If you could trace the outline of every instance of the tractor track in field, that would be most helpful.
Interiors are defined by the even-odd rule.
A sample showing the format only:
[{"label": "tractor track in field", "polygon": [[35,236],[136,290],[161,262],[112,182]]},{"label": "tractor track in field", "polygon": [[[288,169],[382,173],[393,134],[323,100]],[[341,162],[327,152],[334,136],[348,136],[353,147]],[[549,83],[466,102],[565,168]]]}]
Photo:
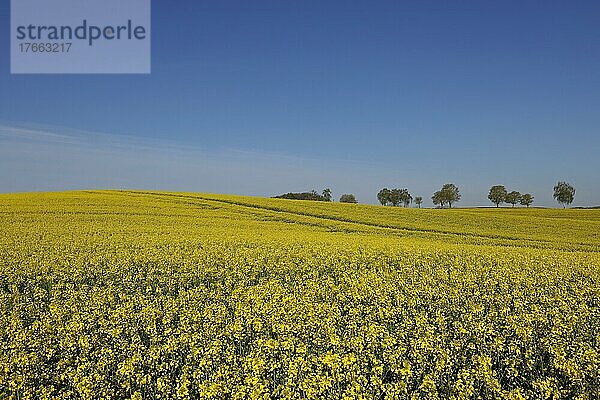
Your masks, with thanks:
[{"label": "tractor track in field", "polygon": [[[359,221],[349,218],[343,218],[324,215],[316,213],[303,212],[277,207],[265,206],[241,201],[222,199],[217,199],[200,195],[192,195],[168,193],[161,193],[145,191],[132,191],[127,190],[116,192],[118,193],[151,196],[158,198],[163,198],[167,197],[216,203],[221,204],[233,205],[241,207],[290,215],[300,216],[335,222],[342,222],[365,227],[381,229],[387,231],[393,231],[401,233],[414,233],[444,235],[459,237],[467,237],[475,239],[490,240],[503,240],[510,241],[512,247],[533,247],[530,245],[538,245],[536,247],[544,247],[550,245],[554,242],[548,240],[523,238],[498,235],[486,235],[463,232],[457,232],[441,230],[427,229],[422,229],[411,227],[402,227],[391,225],[385,225],[363,221]],[[517,242],[526,242],[530,244],[529,246],[521,246]],[[92,193],[116,193],[114,192],[89,191]],[[579,243],[583,246],[587,246],[587,243]],[[188,204],[194,204],[192,201]]]}]

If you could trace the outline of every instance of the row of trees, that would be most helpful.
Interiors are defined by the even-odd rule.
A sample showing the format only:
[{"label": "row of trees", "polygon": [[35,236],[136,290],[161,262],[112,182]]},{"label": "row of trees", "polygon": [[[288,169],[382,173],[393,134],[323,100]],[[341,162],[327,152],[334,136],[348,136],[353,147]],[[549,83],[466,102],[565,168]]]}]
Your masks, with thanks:
[{"label": "row of trees", "polygon": [[[511,204],[513,207],[518,204],[528,207],[534,202],[534,196],[528,193],[522,194],[517,191],[508,192],[504,185],[496,185],[491,187],[487,198],[498,207],[503,203]],[[575,188],[568,183],[560,180],[554,187],[554,191],[553,198],[565,207],[574,201],[575,193],[576,192]]]},{"label": "row of trees", "polygon": [[[325,188],[320,195],[316,190],[312,190],[309,192],[292,192],[276,196],[274,198],[286,199],[295,200],[304,200],[317,201],[332,202],[332,193],[330,188]],[[357,203],[356,197],[352,194],[343,194],[340,198],[339,202],[352,203]]]},{"label": "row of trees", "polygon": [[517,191],[508,192],[505,186],[501,185],[495,185],[491,187],[488,195],[488,199],[498,207],[501,204],[505,202],[508,204],[512,204],[513,208],[517,203],[519,203],[524,206],[529,207],[533,203],[534,197],[530,193],[522,194]]},{"label": "row of trees", "polygon": [[[407,189],[394,189],[382,188],[377,195],[377,197],[380,203],[385,206],[388,205],[395,206],[404,205],[404,207],[408,207],[413,200],[413,197]],[[451,208],[453,203],[455,203],[459,201],[461,197],[460,192],[457,186],[449,183],[442,186],[440,190],[434,193],[432,200],[434,205],[444,207],[447,205]],[[417,195],[414,199],[415,204],[420,208],[420,207],[423,202],[423,198]]]},{"label": "row of trees", "polygon": [[[534,196],[529,193],[522,194],[517,191],[508,191],[504,185],[495,185],[490,188],[488,199],[498,207],[503,203],[511,204],[513,207],[518,204],[528,207],[533,204]],[[377,195],[379,202],[384,206],[388,205],[395,206],[403,205],[407,207],[412,203],[413,197],[407,189],[394,189],[382,188]],[[434,193],[431,199],[434,205],[438,207],[451,207],[462,198],[458,187],[451,182],[442,186],[442,188]],[[566,182],[560,181],[554,188],[554,199],[565,206],[573,202],[575,194],[575,190],[571,185]],[[414,199],[415,204],[420,208],[423,201],[422,196],[416,196]]]},{"label": "row of trees", "polygon": [[[504,185],[494,185],[489,189],[488,199],[498,207],[503,203],[511,204],[514,207],[517,203],[527,207],[533,204],[534,196],[528,193],[522,194],[517,191],[508,191]],[[402,205],[407,208],[413,201],[420,209],[423,199],[420,195],[413,198],[407,188],[397,189],[382,188],[377,195],[379,202],[383,205],[398,206]],[[451,207],[462,198],[458,187],[455,184],[449,183],[442,186],[440,190],[436,191],[431,198],[433,203],[437,207]],[[320,195],[314,190],[309,192],[295,193],[289,193],[275,197],[290,199],[324,201],[328,202],[332,201],[332,194],[331,189],[325,188]],[[575,195],[575,190],[571,185],[566,182],[560,181],[554,187],[554,199],[565,206],[573,202]],[[339,202],[350,203],[358,203],[356,197],[352,194],[343,194],[340,198]]]},{"label": "row of trees", "polygon": [[[340,202],[345,203],[358,203],[358,202],[354,194],[342,194],[339,200]],[[332,201],[332,196],[331,189],[327,188],[323,190],[322,195],[326,200],[327,201]]]},{"label": "row of trees", "polygon": [[[407,189],[392,189],[384,188],[378,193],[377,197],[380,203],[384,205],[398,206],[402,204],[406,207],[414,200],[412,196]],[[419,198],[421,201],[422,203],[422,198]]]}]

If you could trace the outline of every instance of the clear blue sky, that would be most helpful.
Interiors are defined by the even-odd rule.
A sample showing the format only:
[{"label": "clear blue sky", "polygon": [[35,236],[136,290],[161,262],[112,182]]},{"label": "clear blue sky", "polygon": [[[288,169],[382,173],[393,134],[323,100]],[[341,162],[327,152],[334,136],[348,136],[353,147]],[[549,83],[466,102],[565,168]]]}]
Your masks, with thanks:
[{"label": "clear blue sky", "polygon": [[[151,75],[9,75],[9,1],[0,2],[0,121],[1,191],[54,190],[102,185],[270,195],[291,190],[331,187],[338,196],[343,192],[356,193],[362,202],[375,202],[377,187],[404,187],[427,198],[443,183],[454,182],[464,190],[464,205],[486,204],[487,189],[497,183],[536,195],[539,204],[552,205],[551,188],[557,180],[569,180],[578,190],[576,205],[600,204],[600,2],[596,1],[482,1],[179,1],[153,0]],[[99,132],[100,143],[119,141],[113,135],[127,135],[128,152],[110,162],[121,163],[121,176],[103,168],[101,158],[83,174],[75,166],[76,145],[36,145],[31,137],[25,146],[7,133],[12,126],[41,131]],[[144,157],[135,148],[151,142],[159,154],[164,144],[198,149],[198,156],[212,159],[210,179],[202,180],[196,175],[169,179],[170,174],[207,167],[192,156],[189,168],[166,160],[160,178],[151,170],[129,174],[131,158]],[[164,156],[182,160],[173,149]],[[60,152],[58,161],[49,156],[50,150]],[[151,162],[147,157],[135,165]]]}]

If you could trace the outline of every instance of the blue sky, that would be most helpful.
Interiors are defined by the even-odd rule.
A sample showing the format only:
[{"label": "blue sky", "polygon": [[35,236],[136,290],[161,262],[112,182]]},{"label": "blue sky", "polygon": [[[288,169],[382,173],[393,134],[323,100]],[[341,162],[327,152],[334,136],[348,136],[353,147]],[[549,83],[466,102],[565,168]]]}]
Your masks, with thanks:
[{"label": "blue sky", "polygon": [[[94,187],[124,187],[268,195],[331,186],[337,196],[344,192],[356,193],[361,202],[375,202],[377,187],[404,187],[428,199],[445,182],[455,182],[464,192],[462,205],[485,205],[488,187],[499,183],[523,192],[533,192],[539,205],[552,205],[552,187],[557,180],[567,180],[577,188],[576,205],[600,204],[600,111],[600,1],[557,2],[323,1],[152,1],[152,73],[148,75],[9,75],[9,1],[0,2],[0,169],[0,192],[54,190]],[[47,133],[71,138],[47,140]],[[119,142],[119,152],[110,150]]]}]

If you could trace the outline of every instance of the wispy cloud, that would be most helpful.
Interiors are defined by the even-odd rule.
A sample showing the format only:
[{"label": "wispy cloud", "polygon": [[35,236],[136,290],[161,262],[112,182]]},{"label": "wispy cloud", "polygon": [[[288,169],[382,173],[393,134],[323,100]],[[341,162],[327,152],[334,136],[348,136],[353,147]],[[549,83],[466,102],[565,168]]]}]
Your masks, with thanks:
[{"label": "wispy cloud", "polygon": [[337,192],[355,192],[363,202],[376,201],[374,192],[391,174],[375,166],[348,161],[298,157],[291,155],[268,153],[246,149],[206,149],[163,140],[85,131],[59,127],[12,125],[0,125],[0,167],[3,172],[0,178],[0,192],[60,190],[91,188],[133,188],[233,193],[268,196],[288,191],[320,189],[330,185]]},{"label": "wispy cloud", "polygon": [[69,138],[68,136],[62,135],[48,131],[39,130],[35,129],[30,129],[11,126],[4,126],[0,125],[0,136],[6,139],[7,138],[26,140],[46,140],[59,141],[64,140]]},{"label": "wispy cloud", "polygon": [[[427,201],[437,186],[449,181],[457,182],[463,194],[462,206],[487,205],[486,196],[490,184],[504,183],[512,188],[533,193],[536,197],[536,205],[554,205],[550,192],[555,177],[528,177],[525,169],[513,183],[498,179],[502,171],[497,176],[474,169],[462,172],[445,168],[419,168],[413,165],[381,165],[345,160],[312,158],[235,148],[208,149],[167,140],[95,132],[52,126],[6,123],[0,125],[0,192],[45,191],[96,188],[128,188],[183,191],[195,191],[270,196],[290,191],[332,188],[336,197],[343,193],[354,193],[361,202],[376,203],[376,192],[383,187],[407,187],[415,195],[422,195]],[[577,180],[566,177],[578,188],[577,205],[596,204],[599,194],[595,185],[579,185]]]}]

